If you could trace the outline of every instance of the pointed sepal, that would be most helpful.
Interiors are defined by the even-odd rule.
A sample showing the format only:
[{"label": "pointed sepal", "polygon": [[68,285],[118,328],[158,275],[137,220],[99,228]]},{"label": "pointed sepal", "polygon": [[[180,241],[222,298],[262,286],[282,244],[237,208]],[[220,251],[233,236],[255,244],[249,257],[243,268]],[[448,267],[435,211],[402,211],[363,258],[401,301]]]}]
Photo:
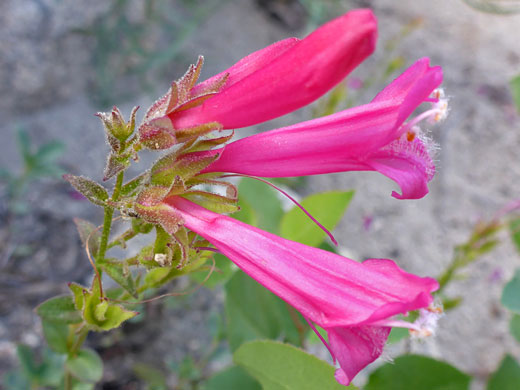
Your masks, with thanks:
[{"label": "pointed sepal", "polygon": [[75,176],[70,174],[66,174],[62,176],[66,180],[79,192],[84,196],[91,202],[97,205],[102,206],[106,206],[106,201],[109,197],[107,190],[99,184],[88,178],[81,176]]},{"label": "pointed sepal", "polygon": [[130,162],[128,156],[120,156],[114,153],[110,153],[107,159],[106,165],[105,165],[103,181],[106,181],[110,179],[126,169],[130,166]]}]

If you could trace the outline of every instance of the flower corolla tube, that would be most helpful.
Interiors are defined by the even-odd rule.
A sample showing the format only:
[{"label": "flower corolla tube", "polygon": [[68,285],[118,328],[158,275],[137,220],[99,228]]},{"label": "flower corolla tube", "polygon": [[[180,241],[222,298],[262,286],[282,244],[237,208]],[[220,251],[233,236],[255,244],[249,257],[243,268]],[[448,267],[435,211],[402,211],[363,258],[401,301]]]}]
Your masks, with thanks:
[{"label": "flower corolla tube", "polygon": [[[436,171],[432,159],[432,142],[421,135],[417,122],[427,118],[440,121],[446,111],[445,99],[440,97],[438,88],[443,79],[441,67],[430,67],[428,58],[423,58],[414,64],[376,96],[370,103],[333,114],[286,127],[261,133],[238,140],[221,148],[197,154],[206,156],[213,155],[220,157],[203,172],[229,172],[262,177],[282,177],[311,175],[349,171],[377,171],[397,182],[401,189],[401,194],[394,192],[393,196],[402,199],[415,199],[423,197],[428,191],[427,185]],[[434,107],[408,122],[403,123],[417,107],[426,101]]]},{"label": "flower corolla tube", "polygon": [[[179,196],[174,196],[165,200],[162,206],[162,219],[180,221],[186,227],[202,236],[252,278],[294,307],[312,324],[317,324],[327,332],[328,344],[323,340],[340,367],[336,372],[338,382],[347,385],[360,370],[380,356],[392,326],[402,326],[410,328],[418,333],[424,332],[422,318],[415,324],[393,319],[393,316],[420,309],[429,312],[433,299],[431,293],[439,287],[435,279],[419,277],[403,271],[393,261],[385,259],[370,259],[360,263],[333,253],[282,238],[223,215],[215,213]],[[426,331],[430,331],[430,320]]]}]

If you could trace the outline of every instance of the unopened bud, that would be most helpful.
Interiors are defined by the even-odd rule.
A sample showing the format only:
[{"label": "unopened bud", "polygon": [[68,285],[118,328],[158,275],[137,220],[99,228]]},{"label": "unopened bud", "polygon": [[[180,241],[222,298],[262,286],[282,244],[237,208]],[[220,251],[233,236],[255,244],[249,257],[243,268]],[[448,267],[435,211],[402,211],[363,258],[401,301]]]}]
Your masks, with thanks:
[{"label": "unopened bud", "polygon": [[130,115],[130,118],[128,122],[125,121],[123,116],[121,112],[115,105],[110,113],[104,113],[100,112],[96,114],[102,121],[106,131],[109,142],[114,150],[115,149],[113,143],[112,137],[120,141],[124,141],[134,132],[135,126],[135,118],[138,107],[134,107]]}]

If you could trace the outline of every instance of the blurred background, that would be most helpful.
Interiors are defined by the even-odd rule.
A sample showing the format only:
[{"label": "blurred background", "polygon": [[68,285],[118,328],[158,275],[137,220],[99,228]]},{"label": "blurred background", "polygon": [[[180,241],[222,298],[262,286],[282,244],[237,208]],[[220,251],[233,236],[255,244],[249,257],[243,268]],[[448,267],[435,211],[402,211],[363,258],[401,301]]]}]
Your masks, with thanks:
[{"label": "blurred background", "polygon": [[[356,190],[356,195],[335,234],[347,256],[354,258],[385,257],[395,259],[404,269],[422,276],[438,276],[453,257],[453,248],[467,239],[478,220],[491,218],[503,206],[520,198],[520,117],[513,102],[509,82],[520,70],[520,5],[515,1],[430,0],[204,0],[1,0],[0,9],[0,367],[2,373],[17,367],[16,345],[22,343],[38,349],[42,344],[40,321],[32,309],[48,297],[67,292],[67,281],[89,284],[91,269],[71,219],[78,216],[101,224],[102,211],[79,197],[60,176],[64,171],[101,180],[107,150],[100,121],[93,114],[118,106],[126,117],[133,105],[147,107],[202,54],[206,57],[202,79],[219,72],[251,52],[288,36],[303,37],[318,25],[352,8],[371,7],[379,19],[378,50],[346,80],[345,96],[338,109],[367,102],[400,71],[425,55],[444,69],[444,88],[450,99],[450,113],[446,121],[432,128],[431,136],[439,146],[436,174],[427,197],[416,201],[399,201],[390,196],[395,184],[376,173],[350,173],[310,177],[296,189],[302,195],[329,189]],[[130,324],[114,332],[94,336],[88,343],[102,353],[106,369],[100,389],[142,389],[140,379],[148,366],[161,371],[174,386],[188,354],[201,355],[211,340],[208,329],[222,308],[222,290],[201,289],[191,296],[146,306],[147,319]],[[520,259],[504,231],[503,244],[468,267],[464,279],[448,288],[465,302],[442,318],[437,335],[423,343],[390,347],[387,358],[405,348],[442,359],[481,379],[493,371],[506,351],[520,359],[520,348],[508,331],[510,314],[499,305],[502,289],[520,263]],[[290,115],[237,133],[243,135],[309,119],[321,102]],[[473,383],[474,390],[484,388],[478,380]]]}]

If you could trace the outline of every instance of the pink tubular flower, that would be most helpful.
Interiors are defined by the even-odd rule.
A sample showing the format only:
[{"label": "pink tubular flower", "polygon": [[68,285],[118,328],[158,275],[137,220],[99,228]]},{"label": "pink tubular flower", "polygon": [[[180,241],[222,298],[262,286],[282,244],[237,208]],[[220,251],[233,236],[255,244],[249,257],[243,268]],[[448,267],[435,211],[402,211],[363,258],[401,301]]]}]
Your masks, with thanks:
[{"label": "pink tubular flower", "polygon": [[[331,115],[247,137],[231,143],[219,149],[203,152],[208,155],[219,154],[219,158],[203,172],[227,172],[266,177],[300,176],[348,171],[377,171],[397,182],[401,188],[402,194],[393,193],[393,197],[412,199],[422,198],[428,191],[427,183],[433,176],[435,169],[425,142],[415,135],[417,121],[428,117],[441,116],[444,102],[439,97],[431,98],[432,92],[442,83],[442,71],[440,67],[430,67],[428,58],[423,58],[414,64],[376,96],[371,103],[339,112]],[[435,107],[407,123],[402,124],[418,106],[425,101],[433,102]]]},{"label": "pink tubular flower", "polygon": [[173,112],[169,116],[175,129],[194,127],[207,122],[218,122],[226,129],[243,127],[259,123],[288,113],[306,105],[318,98],[339,82],[362,61],[374,51],[377,34],[377,22],[371,10],[364,9],[349,12],[327,23],[302,40],[293,38],[281,41],[249,55],[225,71],[195,86],[191,95],[195,95],[206,87],[227,74],[227,80],[218,93],[208,99],[201,105],[184,110]]},{"label": "pink tubular flower", "polygon": [[[184,226],[201,235],[251,277],[301,312],[304,317],[323,328],[328,333],[329,345],[324,341],[332,355],[339,363],[340,367],[336,372],[336,379],[346,386],[360,370],[380,356],[391,326],[403,326],[402,322],[390,319],[394,315],[427,307],[432,303],[431,292],[438,288],[438,283],[433,279],[420,277],[404,272],[392,260],[370,259],[362,263],[322,250],[284,239],[233,219],[210,211],[181,197],[173,196],[163,202],[162,218],[181,219]],[[416,329],[415,325],[406,323],[409,328]]]}]

